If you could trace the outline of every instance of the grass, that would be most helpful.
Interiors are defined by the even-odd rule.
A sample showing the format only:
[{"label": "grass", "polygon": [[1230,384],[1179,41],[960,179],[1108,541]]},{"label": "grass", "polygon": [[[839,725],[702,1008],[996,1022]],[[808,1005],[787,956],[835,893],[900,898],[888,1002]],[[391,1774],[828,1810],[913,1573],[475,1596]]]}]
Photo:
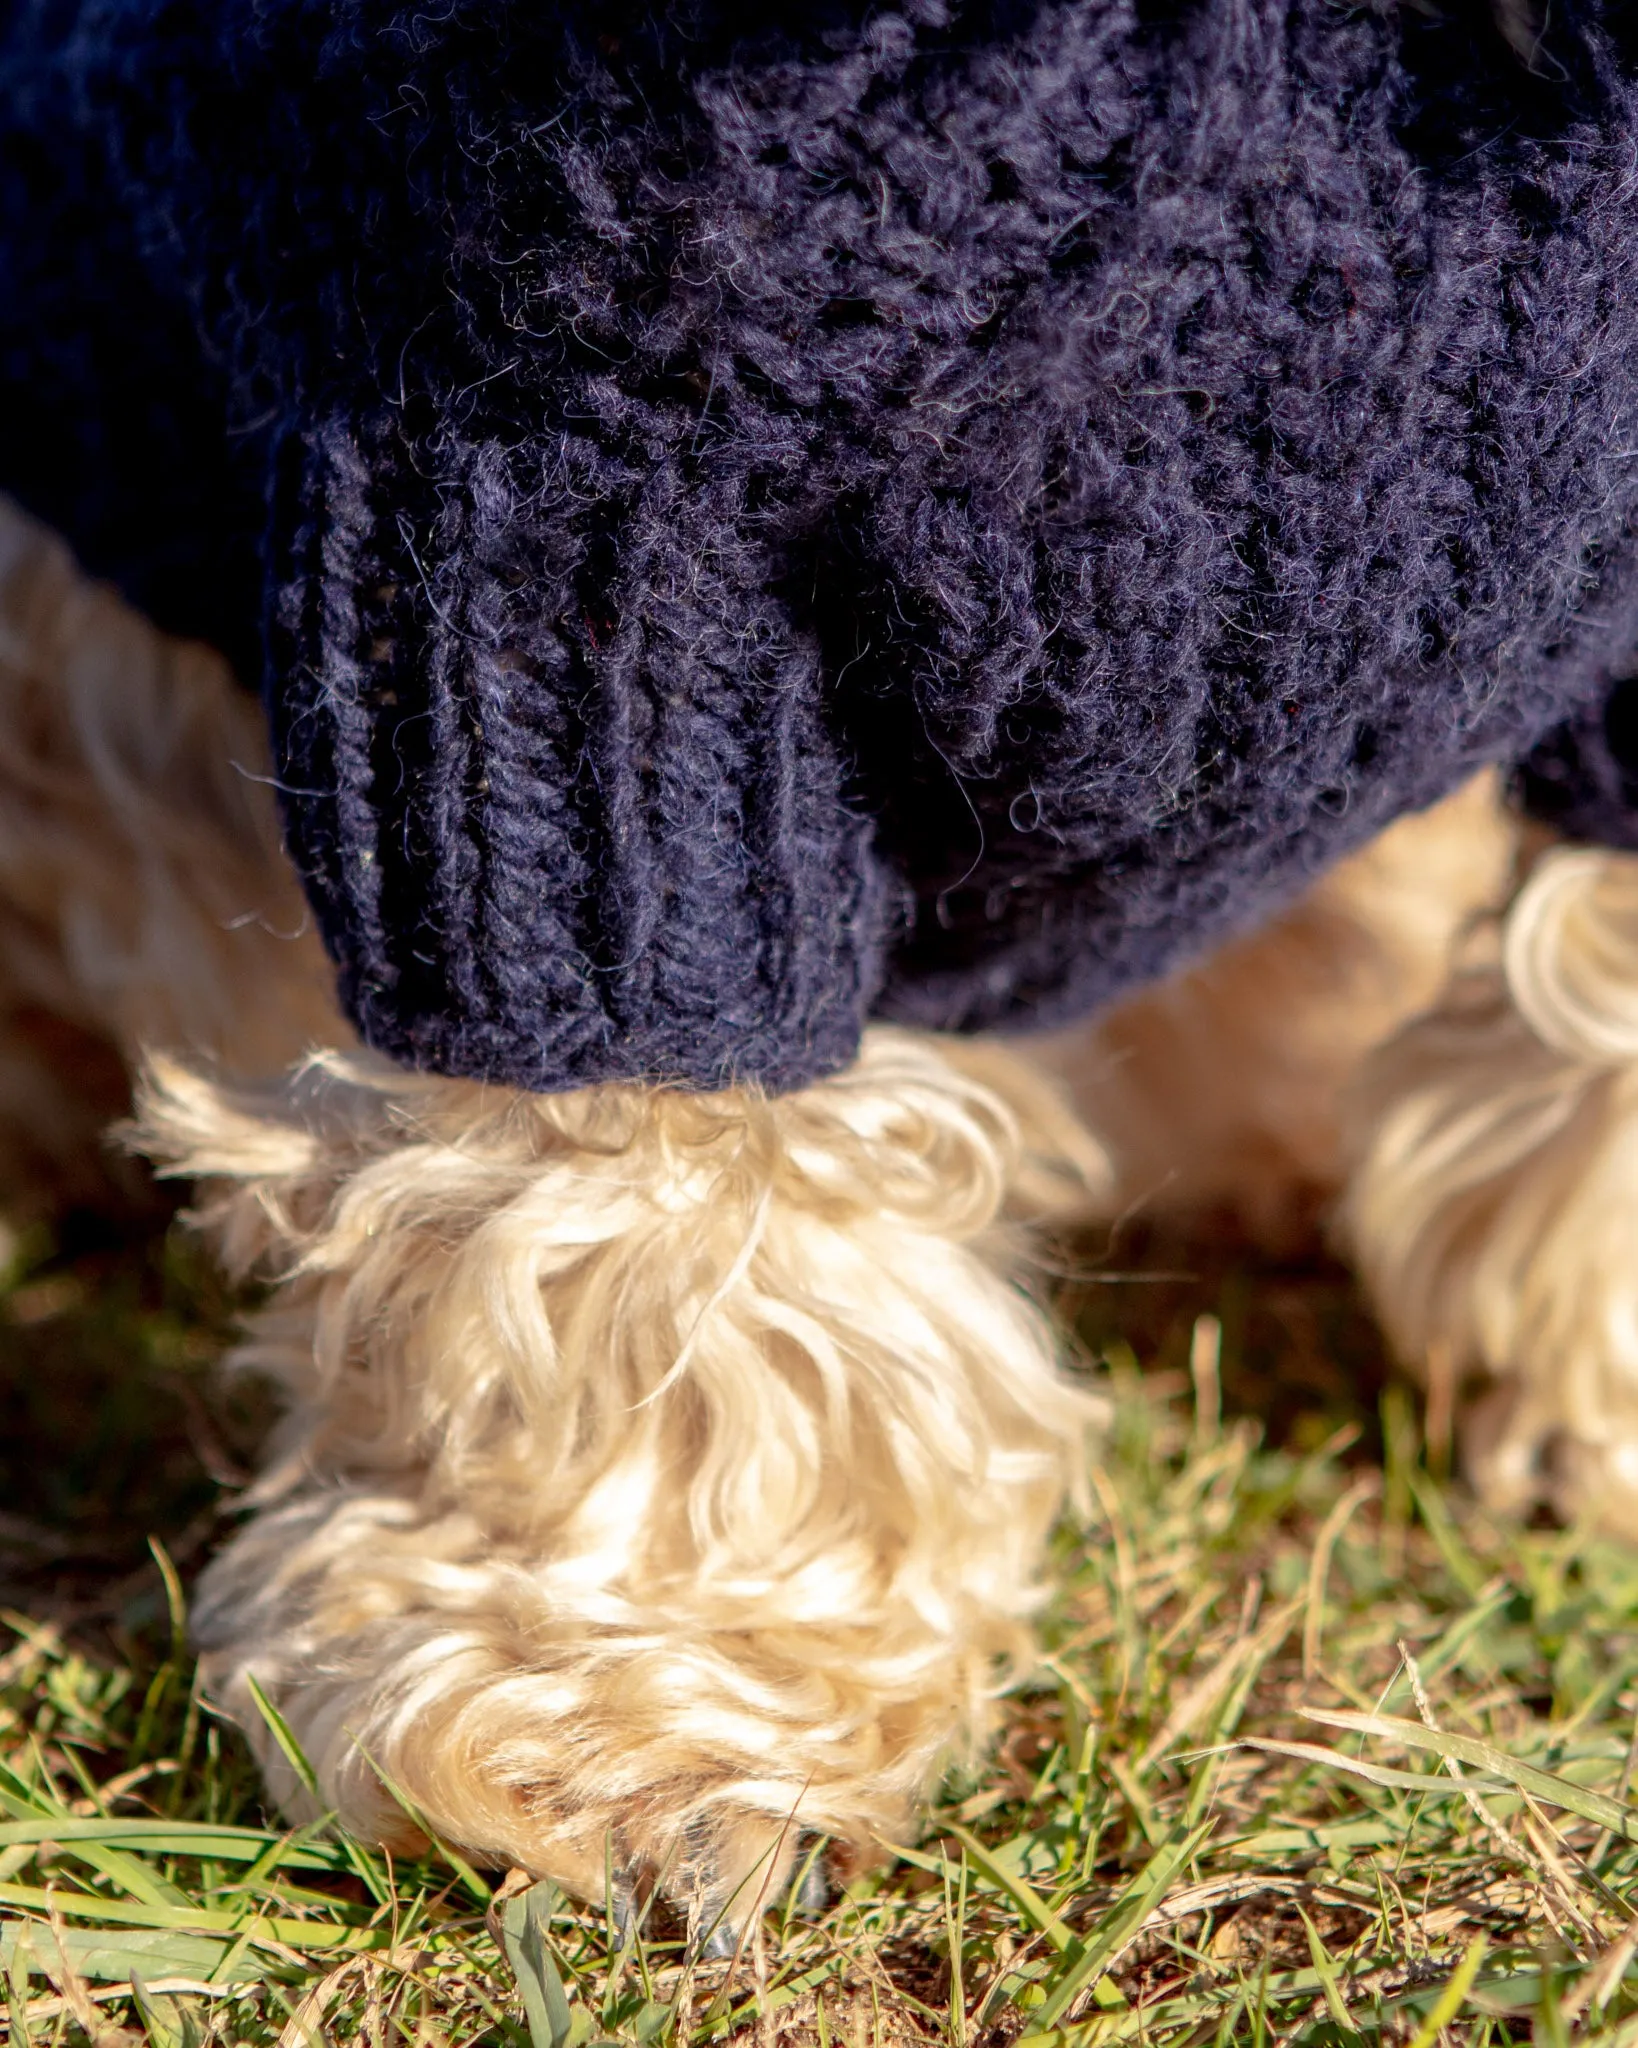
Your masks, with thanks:
[{"label": "grass", "polygon": [[762,2044],[1162,2044],[1638,2042],[1638,1556],[1589,1532],[1493,1522],[1449,1483],[1340,1275],[1322,1267],[1189,1266],[1162,1245],[1127,1249],[1122,1273],[1067,1289],[1066,1306],[1114,1399],[1116,1423],[1081,1510],[1061,1531],[1042,1669],[1007,1702],[1003,1735],[983,1772],[948,1781],[924,1831],[817,1909],[775,1911],[732,1962],[692,1962],[658,1923],[623,1932],[544,1886],[498,1885],[440,1854],[408,1867],[319,1830],[287,1832],[266,1814],[242,1741],[197,1698],[185,1642],[185,1588],[220,1523],[219,1482],[242,1474],[265,1416],[210,1377],[233,1307],[163,1220],[112,1234],[87,1225],[18,1247],[0,1294],[0,1998],[12,2043],[520,2043],[532,2048],[680,2048],[742,2036]]}]

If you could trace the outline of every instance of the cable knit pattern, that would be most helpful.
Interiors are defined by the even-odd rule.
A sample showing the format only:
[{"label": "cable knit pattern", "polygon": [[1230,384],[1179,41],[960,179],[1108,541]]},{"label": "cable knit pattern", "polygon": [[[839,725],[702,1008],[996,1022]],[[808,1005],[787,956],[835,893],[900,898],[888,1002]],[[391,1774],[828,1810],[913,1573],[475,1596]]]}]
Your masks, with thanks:
[{"label": "cable knit pattern", "polygon": [[1325,864],[1486,761],[1523,762],[1531,796],[1571,824],[1619,835],[1628,788],[1601,753],[1638,640],[1638,100],[1626,8],[1559,0],[1545,50],[1518,55],[1520,8],[1457,0],[1431,14],[1309,0],[902,0],[898,6],[630,0],[0,0],[0,355],[9,388],[0,477],[170,623],[251,645],[247,562],[263,575],[260,640],[290,840],[365,1039],[411,1064],[546,1089],[630,1076],[794,1086],[847,1060],[866,1013],[963,1028],[1065,1019],[1267,914]]}]

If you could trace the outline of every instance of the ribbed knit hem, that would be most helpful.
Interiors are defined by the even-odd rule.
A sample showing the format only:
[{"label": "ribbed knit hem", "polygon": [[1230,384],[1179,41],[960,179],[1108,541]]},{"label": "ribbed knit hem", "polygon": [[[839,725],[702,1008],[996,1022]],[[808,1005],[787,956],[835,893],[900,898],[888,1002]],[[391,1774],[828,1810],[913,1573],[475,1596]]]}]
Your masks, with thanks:
[{"label": "ribbed knit hem", "polygon": [[[646,548],[622,582],[628,609],[616,620],[541,611],[540,569],[562,545],[563,511],[538,476],[519,477],[501,448],[468,444],[436,478],[419,468],[390,416],[292,436],[283,450],[270,658],[275,748],[290,843],[340,971],[341,999],[368,1045],[417,1067],[539,1090],[639,1078],[713,1089],[748,1077],[775,1091],[803,1085],[851,1060],[880,975],[886,905],[869,853],[869,826],[843,803],[840,764],[816,715],[818,655],[764,598],[754,641],[742,629],[768,579],[765,566],[704,548],[667,514],[665,472],[644,479]],[[670,631],[668,593],[686,588],[688,641]],[[722,634],[713,641],[701,592],[720,584]]]}]

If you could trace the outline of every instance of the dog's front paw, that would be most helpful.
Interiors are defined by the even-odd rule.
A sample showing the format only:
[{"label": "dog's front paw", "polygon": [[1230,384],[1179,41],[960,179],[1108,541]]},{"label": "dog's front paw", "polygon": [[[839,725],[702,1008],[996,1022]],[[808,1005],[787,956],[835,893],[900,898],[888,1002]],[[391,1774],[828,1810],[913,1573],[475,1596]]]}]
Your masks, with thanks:
[{"label": "dog's front paw", "polygon": [[257,1710],[253,1677],[306,1750],[322,1800],[362,1834],[406,1841],[421,1823],[470,1855],[552,1876],[582,1894],[660,1886],[702,1927],[748,1913],[782,1883],[803,1832],[859,1843],[897,1830],[944,1753],[982,1737],[998,1682],[1028,1654],[1041,1548],[1101,1404],[1059,1375],[1050,1325],[1011,1278],[1012,1214],[1052,1167],[1050,1106],[1039,1083],[1008,1100],[1003,1056],[968,1074],[924,1042],[884,1032],[849,1074],[784,1099],[617,1088],[546,1098],[400,1075],[371,1060],[326,1055],[273,1091],[231,1091],[170,1069],[158,1074],[147,1117],[157,1150],[223,1186],[211,1212],[232,1264],[285,1274],[240,1352],[287,1388],[292,1410],[256,1513],[205,1577],[197,1619],[210,1687],[252,1736],[280,1802],[301,1811],[304,1789]]},{"label": "dog's front paw", "polygon": [[[196,1615],[206,1686],[249,1734],[277,1803],[296,1818],[330,1807],[359,1836],[414,1851],[429,1832],[481,1863],[519,1866],[594,1898],[611,1878],[616,1908],[660,1890],[707,1947],[720,1946],[788,1885],[813,1834],[859,1846],[896,1835],[942,1754],[981,1732],[997,1659],[1023,1647],[1019,1621],[959,1597],[936,1626],[916,1617],[859,1551],[810,1559],[807,1586],[737,1586],[654,1576],[640,1601],[611,1580],[588,1586],[585,1561],[505,1552],[468,1512],[428,1516],[403,1494],[322,1491],[267,1508],[206,1573]],[[252,1680],[295,1738],[319,1788],[315,1801],[257,1704]]]}]

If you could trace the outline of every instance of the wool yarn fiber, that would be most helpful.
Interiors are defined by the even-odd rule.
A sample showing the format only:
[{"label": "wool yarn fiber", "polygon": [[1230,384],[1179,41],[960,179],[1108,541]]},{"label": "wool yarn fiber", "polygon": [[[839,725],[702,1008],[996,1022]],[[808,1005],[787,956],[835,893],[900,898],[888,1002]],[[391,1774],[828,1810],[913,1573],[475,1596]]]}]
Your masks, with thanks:
[{"label": "wool yarn fiber", "polygon": [[1341,854],[1495,762],[1571,832],[1632,837],[1638,732],[1619,684],[1638,648],[1638,179],[1633,34],[1613,0],[1565,0],[1537,39],[1530,9],[1269,0],[903,0],[896,5],[607,0],[4,0],[0,10],[0,482],[166,626],[215,641],[266,694],[287,836],[363,1040],[409,1066],[549,1091],[632,1078],[786,1090],[847,1064],[868,1016],[960,1030],[1068,1020],[1265,917]]}]

